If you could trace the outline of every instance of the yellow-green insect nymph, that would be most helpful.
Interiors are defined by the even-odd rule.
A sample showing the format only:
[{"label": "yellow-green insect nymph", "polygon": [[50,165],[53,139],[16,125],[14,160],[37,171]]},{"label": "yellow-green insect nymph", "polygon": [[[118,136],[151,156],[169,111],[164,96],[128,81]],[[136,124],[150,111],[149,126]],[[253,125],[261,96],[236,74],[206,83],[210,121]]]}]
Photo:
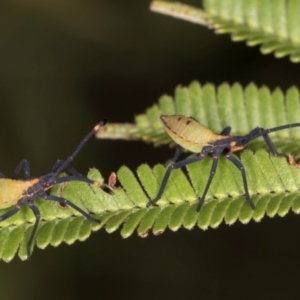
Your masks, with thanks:
[{"label": "yellow-green insect nymph", "polygon": [[[252,209],[256,208],[250,199],[247,182],[246,173],[243,165],[238,159],[231,155],[233,152],[244,149],[247,144],[254,139],[262,136],[273,155],[286,157],[288,160],[288,155],[277,151],[269,136],[269,133],[293,127],[299,127],[300,123],[296,123],[284,125],[278,127],[267,129],[256,127],[244,136],[230,136],[231,127],[224,128],[220,134],[216,134],[193,118],[180,115],[162,115],[160,118],[166,131],[178,146],[171,164],[167,169],[159,189],[157,196],[146,205],[148,206],[153,205],[161,198],[166,186],[172,170],[181,168],[187,165],[201,160],[208,155],[212,156],[213,162],[208,180],[202,196],[199,200],[197,211],[200,210],[203,204],[208,190],[215,174],[219,157],[222,154],[240,170],[242,176],[245,193],[245,199]],[[176,162],[179,157],[181,151],[181,147],[198,154],[192,157]]]},{"label": "yellow-green insect nymph", "polygon": [[[0,209],[8,208],[15,205],[15,207],[0,216],[0,222],[14,215],[27,203],[35,216],[35,222],[28,241],[27,244],[27,256],[29,257],[31,253],[31,248],[34,237],[37,230],[41,215],[39,209],[34,203],[36,198],[39,197],[45,200],[55,201],[63,206],[68,205],[79,212],[89,220],[95,222],[99,222],[99,221],[70,201],[64,198],[51,195],[49,195],[45,192],[50,189],[53,185],[73,181],[82,181],[101,188],[106,192],[112,194],[113,192],[106,185],[91,180],[80,174],[69,165],[87,141],[98,129],[106,124],[107,120],[102,120],[92,130],[80,143],[72,154],[65,161],[58,160],[54,165],[50,173],[37,178],[30,178],[29,164],[27,160],[22,160],[17,167],[13,174],[12,179],[6,177],[0,172]],[[24,180],[20,180],[14,179],[23,168]],[[58,177],[58,174],[65,170],[72,174],[62,177]]]}]

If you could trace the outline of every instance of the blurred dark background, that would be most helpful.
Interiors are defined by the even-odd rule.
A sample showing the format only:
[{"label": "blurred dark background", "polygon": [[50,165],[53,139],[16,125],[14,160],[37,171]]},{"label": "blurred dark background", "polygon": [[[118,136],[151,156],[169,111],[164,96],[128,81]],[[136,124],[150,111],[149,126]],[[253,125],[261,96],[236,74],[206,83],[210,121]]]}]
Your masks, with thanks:
[{"label": "blurred dark background", "polygon": [[[40,1],[3,1],[0,5],[0,133],[2,143],[0,149],[1,172],[9,176],[22,158],[30,160],[32,177],[48,173],[56,159],[68,156],[84,135],[103,117],[109,117],[111,122],[131,122],[135,114],[142,113],[164,93],[172,94],[178,84],[185,85],[196,79],[202,83],[211,82],[217,85],[223,82],[247,84],[252,81],[259,85],[266,85],[272,89],[278,86],[285,90],[292,85],[300,86],[300,65],[291,63],[288,58],[277,59],[272,55],[263,56],[257,47],[249,48],[243,43],[232,43],[228,35],[217,35],[203,27],[148,11],[149,1],[142,0],[122,1]],[[217,230],[211,229],[204,232],[198,229],[190,231],[182,229],[175,233],[168,231],[158,237],[139,238],[135,236],[123,240],[118,233],[109,234],[104,231],[96,232],[84,243],[77,242],[72,246],[62,245],[57,248],[50,247],[45,250],[36,249],[30,261],[22,262],[17,258],[9,264],[0,262],[0,299],[116,299],[120,298],[143,299],[191,299],[196,297],[206,299],[297,299],[300,262],[300,228],[299,217],[291,213],[284,218],[264,219],[261,223],[239,224],[230,227],[223,224]],[[106,177],[124,164],[133,169],[146,161],[151,165],[169,159],[173,152],[166,147],[157,148],[137,142],[107,141],[91,139],[73,164],[81,173],[87,173],[89,167],[97,166]],[[199,1],[190,1],[191,4],[200,5]]]}]

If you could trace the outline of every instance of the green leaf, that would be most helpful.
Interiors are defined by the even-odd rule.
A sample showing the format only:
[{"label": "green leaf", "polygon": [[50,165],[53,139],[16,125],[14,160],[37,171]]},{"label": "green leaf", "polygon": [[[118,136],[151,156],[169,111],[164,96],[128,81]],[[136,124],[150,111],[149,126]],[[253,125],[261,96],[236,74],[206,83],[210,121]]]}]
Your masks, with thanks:
[{"label": "green leaf", "polygon": [[[127,207],[115,216],[110,216],[114,225],[113,230],[121,227],[121,235],[126,238],[136,230],[139,236],[146,237],[151,230],[156,235],[162,233],[168,228],[174,232],[182,227],[190,229],[196,226],[204,230],[210,228],[216,228],[223,222],[230,225],[238,221],[245,224],[252,220],[259,222],[266,216],[273,217],[277,215],[283,216],[291,210],[296,213],[300,213],[300,170],[295,166],[289,164],[285,158],[275,157],[264,149],[268,149],[262,139],[258,139],[249,144],[249,149],[240,152],[239,158],[245,167],[251,199],[257,208],[253,211],[245,201],[243,183],[240,171],[231,163],[221,156],[216,174],[207,195],[205,203],[200,212],[196,211],[198,200],[202,195],[207,182],[212,162],[209,156],[200,162],[194,163],[181,170],[173,170],[161,199],[157,202],[157,206],[145,209],[145,204],[156,196],[166,170],[161,164],[152,167],[145,164],[140,166],[135,173],[123,166],[118,173],[118,178],[123,188],[132,201],[131,208]],[[217,132],[228,125],[232,126],[232,135],[244,135],[257,126],[261,126],[265,128],[275,127],[290,122],[299,122],[298,116],[300,111],[299,91],[294,87],[290,88],[285,94],[279,89],[271,91],[266,87],[257,88],[254,84],[250,84],[244,89],[238,84],[231,85],[223,84],[218,87],[208,84],[201,86],[198,82],[194,82],[187,87],[176,87],[174,98],[167,96],[162,96],[158,103],[148,109],[145,114],[138,115],[135,119],[135,132],[129,139],[140,139],[157,145],[173,143],[163,129],[162,125],[159,121],[159,116],[163,114],[185,114],[200,120],[203,124]],[[300,136],[300,127],[271,133],[270,136],[280,151],[299,155],[297,142]],[[110,232],[112,227],[109,221],[102,225]],[[114,124],[108,124],[107,127],[114,127]],[[100,133],[97,137],[102,138]],[[105,138],[109,137],[106,133]]]},{"label": "green leaf", "polygon": [[[122,124],[107,124],[102,131],[95,134],[99,138],[110,138],[114,139],[117,134],[119,139],[132,140],[140,139],[146,142],[150,142],[157,146],[165,144],[175,145],[165,131],[161,122],[159,116],[165,114],[181,114],[193,117],[212,130],[217,133],[227,126],[232,126],[231,135],[244,135],[254,128],[258,126],[265,128],[270,128],[289,123],[299,122],[300,109],[299,90],[295,87],[291,87],[285,94],[277,87],[273,92],[264,86],[260,88],[251,83],[245,89],[238,83],[231,85],[224,83],[217,87],[211,84],[202,85],[194,80],[188,87],[176,87],[174,98],[166,95],[160,97],[158,103],[147,109],[145,114],[140,114],[135,117],[135,124],[129,124],[130,128],[135,128],[134,132],[128,132],[122,136],[122,130],[118,131],[118,128],[122,128]],[[278,144],[284,151],[294,153],[298,148],[294,141],[299,140],[300,136],[300,130],[296,128],[275,132],[270,135],[275,142],[282,142]],[[255,143],[253,149],[261,148],[262,143]],[[255,144],[260,146],[255,148]],[[268,110],[268,114],[264,113]],[[125,128],[128,124],[124,124]],[[110,135],[113,130],[114,133]]]},{"label": "green leaf", "polygon": [[275,0],[271,1],[267,0],[228,0],[224,1],[216,0],[203,0],[204,10],[198,8],[175,2],[163,1],[153,1],[150,6],[151,10],[188,21],[206,26],[210,28],[214,28],[217,33],[230,33],[233,41],[241,41],[246,40],[248,46],[262,45],[260,49],[263,54],[274,52],[275,57],[280,58],[289,55],[292,62],[300,62],[300,24],[299,20],[300,10],[300,0]]},{"label": "green leaf", "polygon": [[[58,206],[56,202],[37,199],[35,202],[41,213],[41,220],[36,237],[36,243],[38,247],[43,249],[50,245],[57,246],[62,243],[72,244],[77,240],[84,240],[90,235],[94,227],[92,222],[87,220],[78,212],[68,207],[62,208]],[[26,246],[35,221],[35,217],[29,208],[25,205],[21,210],[11,217],[1,222],[0,223],[0,258],[7,262],[13,259],[17,253],[22,260],[27,259]],[[57,185],[52,189],[51,194],[68,199],[84,210],[92,213],[95,217],[99,216],[108,209],[115,211],[118,207],[112,196],[102,191],[100,188],[92,187],[85,183],[73,181],[61,185]],[[89,177],[100,182],[104,181],[103,180],[98,170],[92,169],[89,173]],[[0,211],[2,215],[14,207],[10,207]]]},{"label": "green leaf", "polygon": [[[168,228],[175,231],[182,227],[190,229],[196,226],[204,230],[209,227],[216,228],[223,222],[230,225],[238,221],[247,224],[250,220],[259,221],[266,215],[272,217],[276,215],[283,216],[291,210],[299,214],[300,202],[299,188],[300,182],[300,170],[288,164],[285,158],[274,157],[262,149],[254,153],[248,150],[243,151],[240,158],[246,170],[251,197],[256,206],[255,210],[251,209],[245,200],[241,175],[238,169],[225,159],[221,160],[209,194],[203,207],[199,214],[196,210],[198,198],[203,193],[208,175],[205,171],[210,169],[211,160],[207,159],[190,165],[188,169],[188,173],[182,172],[180,178],[175,172],[171,175],[171,179],[166,188],[163,199],[157,202],[157,206],[148,208],[138,207],[133,203],[131,209],[120,208],[122,212],[108,213],[110,217],[103,225],[108,232],[114,231],[121,226],[121,236],[128,237],[136,230],[139,236],[146,237],[151,230],[155,235],[160,234]],[[147,176],[140,176],[139,171],[128,179],[122,168],[118,174],[118,178],[122,182],[125,191],[129,190],[140,180],[140,188],[147,186],[147,194],[156,195],[158,189],[155,185],[147,183]],[[186,196],[182,197],[182,190],[177,187],[181,185],[182,175],[185,181],[189,183],[189,189],[184,191]],[[152,171],[150,182],[158,165],[151,169],[142,164],[141,168],[147,170],[147,174]],[[177,197],[172,191],[178,188]],[[221,172],[227,170],[226,176]],[[148,197],[148,201],[153,197]],[[157,181],[161,181],[161,177]]]},{"label": "green leaf", "polygon": [[276,0],[272,1],[264,0],[248,0],[250,1],[238,0],[221,1],[211,0],[204,0],[204,5],[207,18],[215,29],[217,33],[231,33],[233,41],[238,41],[247,40],[247,45],[252,46],[262,44],[261,51],[264,55],[273,52],[277,58],[290,55],[291,62],[300,62],[300,24],[299,20],[300,10],[300,0]]},{"label": "green leaf", "polygon": [[203,10],[187,5],[178,2],[156,1],[152,1],[151,5],[150,3],[150,8],[152,11],[164,14],[185,20],[195,23],[206,25],[208,25],[207,21],[206,20],[206,15],[203,11]]},{"label": "green leaf", "polygon": [[[78,240],[84,241],[92,232],[103,228],[109,233],[120,229],[121,234],[125,239],[135,233],[144,238],[151,232],[156,236],[168,229],[175,231],[182,227],[188,229],[196,227],[203,229],[216,228],[223,222],[231,225],[238,221],[245,224],[252,220],[260,221],[265,217],[284,216],[291,210],[298,214],[300,210],[300,170],[287,162],[285,158],[272,156],[266,149],[264,140],[254,140],[248,149],[240,152],[238,157],[245,167],[251,199],[256,206],[255,210],[251,209],[244,199],[244,189],[240,171],[224,157],[220,158],[215,177],[208,192],[205,203],[200,212],[196,211],[198,198],[202,196],[209,174],[212,162],[210,156],[185,168],[174,170],[163,194],[156,206],[146,207],[147,203],[156,196],[166,169],[161,163],[152,167],[144,163],[134,172],[123,165],[117,173],[118,184],[114,187],[115,195],[109,195],[100,189],[81,182],[70,182],[56,186],[51,190],[52,194],[66,198],[99,219],[99,224],[86,220],[81,214],[69,207],[61,208],[54,202],[37,199],[36,204],[40,210],[42,219],[35,240],[36,245],[43,249],[50,245],[57,246],[63,243],[71,244]],[[296,122],[300,111],[299,91],[294,86],[284,94],[279,88],[271,92],[267,87],[257,88],[253,83],[243,89],[239,84],[229,85],[225,83],[216,88],[211,84],[201,85],[194,81],[187,87],[176,87],[175,97],[164,96],[159,99],[159,103],[149,108],[146,113],[136,116],[136,124],[108,124],[106,129],[97,136],[130,139],[141,139],[157,145],[173,143],[165,132],[159,118],[160,114],[187,114],[199,119],[203,124],[219,133],[225,126],[231,125],[233,135],[244,135],[256,126],[269,127],[277,126],[289,122]],[[0,222],[0,259],[10,262],[17,253],[22,260],[27,258],[26,247],[35,219],[30,209],[26,206],[12,217]],[[297,142],[300,136],[300,127],[272,133],[270,136],[280,151],[299,155]],[[92,168],[87,177],[100,182],[103,182],[100,172]],[[12,208],[2,210],[2,214]]]}]

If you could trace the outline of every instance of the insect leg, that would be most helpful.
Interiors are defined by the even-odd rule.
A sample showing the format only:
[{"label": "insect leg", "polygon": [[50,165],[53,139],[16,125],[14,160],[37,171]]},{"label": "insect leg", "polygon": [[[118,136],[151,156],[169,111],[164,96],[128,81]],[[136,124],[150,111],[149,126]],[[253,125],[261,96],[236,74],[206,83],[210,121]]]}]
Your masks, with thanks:
[{"label": "insect leg", "polygon": [[[66,169],[72,174],[76,176],[83,176],[80,173],[75,170],[72,166],[69,165],[64,168]],[[56,172],[56,170],[65,162],[62,160],[57,160],[53,167],[52,168],[51,172]]]},{"label": "insect leg", "polygon": [[26,179],[30,179],[30,177],[29,162],[25,159],[23,159],[18,165],[13,173],[12,177],[13,179],[17,177],[17,176],[21,170],[22,168],[23,170],[24,178]]},{"label": "insect leg", "polygon": [[17,206],[14,208],[10,210],[4,214],[0,216],[0,222],[6,219],[7,219],[15,214],[22,208],[23,204],[21,206]]},{"label": "insect leg", "polygon": [[51,170],[51,172],[55,172],[56,170],[57,169],[61,166],[64,161],[59,159],[58,159],[53,166]]},{"label": "insect leg", "polygon": [[240,171],[242,176],[245,193],[246,202],[249,204],[252,209],[255,209],[255,207],[253,203],[250,199],[247,182],[245,169],[243,165],[238,159],[234,157],[229,154],[224,156],[235,165]]},{"label": "insect leg", "polygon": [[213,178],[215,174],[218,162],[218,156],[213,156],[213,162],[210,173],[209,178],[206,185],[204,192],[200,200],[198,205],[197,210],[199,212],[201,208],[202,207],[207,193]]},{"label": "insect leg", "polygon": [[76,176],[83,177],[85,177],[81,174],[71,166],[69,164],[66,168],[71,174]]},{"label": "insect leg", "polygon": [[38,225],[40,221],[40,212],[38,208],[34,205],[34,201],[30,200],[32,201],[29,201],[29,206],[30,208],[33,212],[35,216],[35,220],[36,219],[32,230],[30,236],[30,237],[27,243],[27,256],[30,257],[31,255],[31,251],[33,240],[35,236],[38,226]]},{"label": "insect leg", "polygon": [[180,161],[169,166],[165,174],[162,182],[159,189],[157,196],[152,200],[148,202],[146,206],[149,207],[150,205],[154,205],[161,197],[164,191],[166,186],[172,170],[176,169],[181,168],[187,165],[203,159],[205,157],[203,156],[197,156],[195,157],[187,158],[187,159]]},{"label": "insect leg", "polygon": [[179,157],[182,151],[182,147],[180,145],[176,145],[176,148],[175,152],[174,157],[166,161],[165,166],[169,166],[168,165],[175,162]]},{"label": "insect leg", "polygon": [[226,136],[230,134],[231,128],[232,127],[228,126],[226,127],[221,131],[220,135]]},{"label": "insect leg", "polygon": [[277,150],[271,139],[267,133],[262,135],[264,136],[263,137],[268,147],[274,156],[282,156],[288,158],[288,155],[284,154],[286,153],[281,153],[277,152]]},{"label": "insect leg", "polygon": [[66,205],[70,206],[74,209],[80,213],[89,220],[95,222],[100,223],[100,221],[99,220],[94,218],[89,214],[76,205],[70,201],[64,198],[59,197],[52,195],[50,195],[43,199],[48,200],[55,201],[59,203],[64,206]]},{"label": "insect leg", "polygon": [[5,178],[5,176],[1,171],[0,174],[0,178]]}]

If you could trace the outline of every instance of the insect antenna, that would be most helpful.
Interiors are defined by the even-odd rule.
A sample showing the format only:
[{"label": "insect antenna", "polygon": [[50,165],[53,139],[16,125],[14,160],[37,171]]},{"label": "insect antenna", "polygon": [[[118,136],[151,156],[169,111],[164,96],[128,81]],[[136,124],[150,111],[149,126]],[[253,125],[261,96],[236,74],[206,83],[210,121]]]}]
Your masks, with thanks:
[{"label": "insect antenna", "polygon": [[273,132],[285,129],[287,129],[295,127],[300,127],[300,123],[291,123],[293,124],[288,124],[272,128],[268,129],[265,129],[264,132],[265,133],[267,134]]},{"label": "insect antenna", "polygon": [[90,131],[77,147],[73,153],[59,166],[57,170],[54,171],[54,174],[57,175],[69,165],[70,163],[82,148],[87,141],[93,136],[95,132],[97,132],[99,128],[103,126],[107,123],[108,119],[103,119],[93,128],[91,132]]},{"label": "insect antenna", "polygon": [[270,137],[269,138],[269,133],[275,132],[278,131],[295,127],[300,127],[300,123],[291,123],[293,124],[289,124],[276,127],[267,129],[262,128],[258,127],[254,129],[240,140],[240,142],[243,146],[247,143],[261,136],[263,137],[268,147],[274,156],[282,156],[288,158],[288,154],[278,152]]},{"label": "insect antenna", "polygon": [[251,131],[251,132],[244,136],[245,138],[245,143],[249,142],[261,136],[266,136],[270,133],[278,131],[295,127],[300,127],[300,123],[291,123],[293,124],[288,124],[272,128],[266,129],[259,127],[256,128]]}]

